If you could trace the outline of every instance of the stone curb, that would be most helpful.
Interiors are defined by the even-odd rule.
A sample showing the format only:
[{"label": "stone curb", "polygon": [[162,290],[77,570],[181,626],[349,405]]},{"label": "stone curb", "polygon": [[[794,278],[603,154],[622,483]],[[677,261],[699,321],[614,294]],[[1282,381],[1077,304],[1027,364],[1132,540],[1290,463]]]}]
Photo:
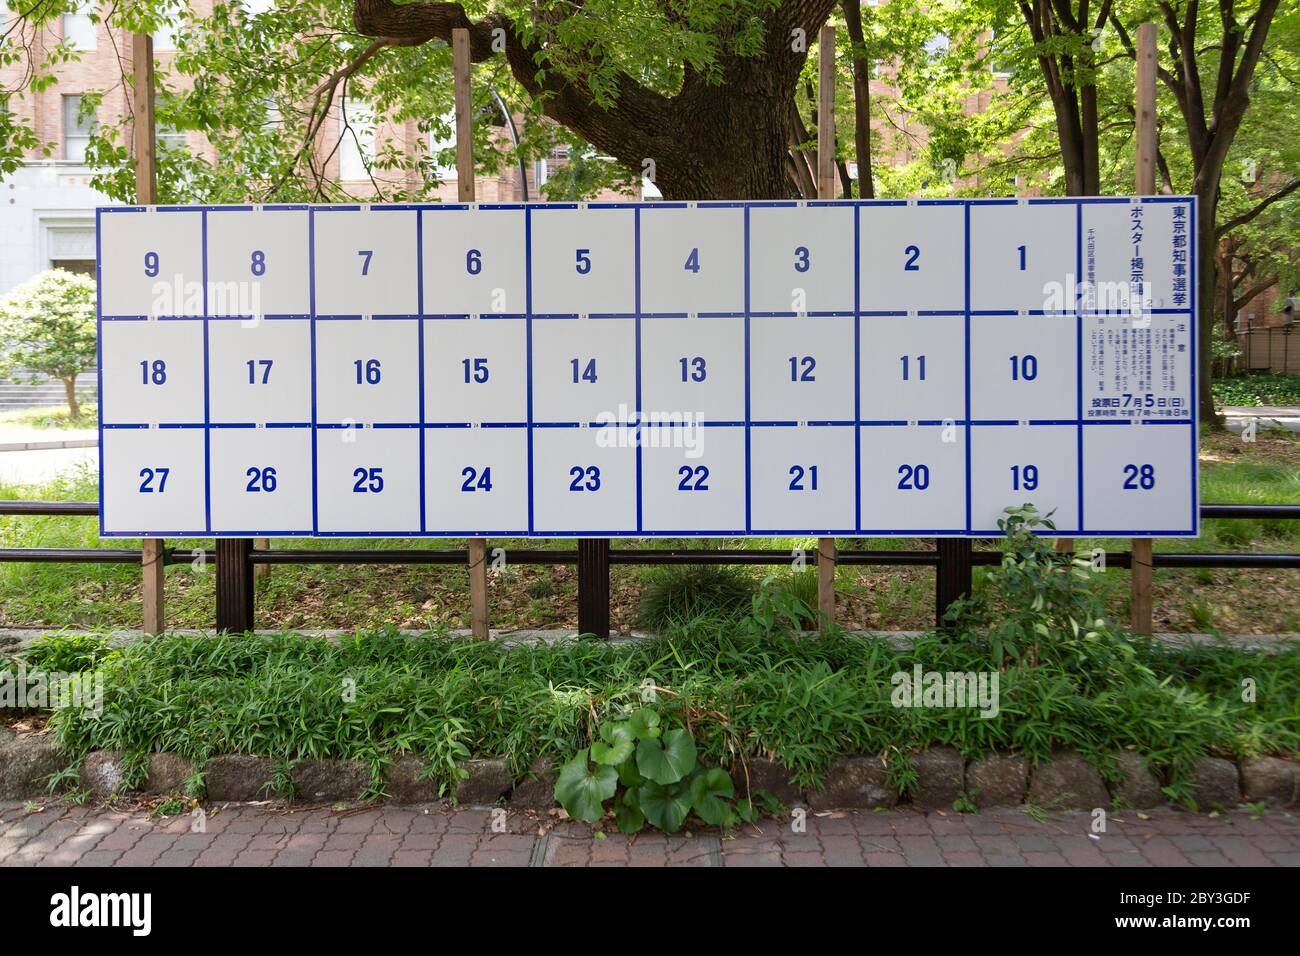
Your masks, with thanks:
[{"label": "stone curb", "polygon": [[[1144,809],[1168,803],[1159,780],[1140,755],[1127,750],[1114,753],[1114,772],[1105,776],[1073,750],[1060,750],[1033,767],[1019,754],[995,754],[969,762],[951,747],[936,747],[909,755],[914,780],[902,798],[890,783],[889,764],[878,756],[851,756],[835,761],[825,775],[822,789],[808,791],[792,781],[786,768],[766,758],[753,758],[731,770],[738,797],[759,789],[770,792],[787,807],[806,806],[815,811],[886,808],[901,804],[927,810],[948,810],[961,799],[978,808],[1030,805],[1046,810],[1124,807]],[[1269,757],[1241,758],[1202,757],[1189,775],[1196,809],[1206,811],[1252,802],[1278,809],[1300,809],[1300,761]],[[546,810],[555,805],[552,796],[557,769],[550,758],[539,758],[520,779],[513,779],[504,758],[466,760],[459,765],[467,774],[455,786],[456,802],[467,807],[504,804],[517,809]],[[0,800],[37,799],[48,796],[47,778],[68,765],[51,736],[42,734],[20,738],[0,727]],[[283,797],[277,790],[279,763],[269,758],[237,754],[212,757],[203,768],[207,799],[222,802],[245,802]],[[355,760],[300,760],[288,770],[296,802],[358,802],[371,781],[368,766]],[[436,783],[426,776],[427,762],[410,755],[397,758],[386,769],[384,789],[388,802],[396,805],[443,802]],[[81,785],[104,802],[125,795],[126,768],[122,755],[112,750],[88,753],[80,769]],[[150,796],[182,792],[196,768],[192,762],[173,753],[152,754],[144,787],[134,792]]]}]

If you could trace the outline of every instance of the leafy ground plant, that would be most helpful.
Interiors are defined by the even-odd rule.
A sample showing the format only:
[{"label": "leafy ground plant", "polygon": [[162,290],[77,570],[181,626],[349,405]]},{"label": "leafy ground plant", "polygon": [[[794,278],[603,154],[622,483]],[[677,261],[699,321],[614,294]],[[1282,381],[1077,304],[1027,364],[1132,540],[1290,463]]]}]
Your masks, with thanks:
[{"label": "leafy ground plant", "polygon": [[563,765],[555,786],[556,799],[573,818],[592,823],[604,818],[610,800],[618,830],[629,834],[641,831],[647,824],[666,832],[677,832],[692,813],[705,823],[726,828],[755,817],[755,810],[749,800],[734,801],[734,784],[725,770],[700,766],[695,740],[688,727],[665,721],[657,711],[647,706],[633,711],[626,720],[607,720],[599,726],[598,738]]},{"label": "leafy ground plant", "polygon": [[1266,372],[1262,372],[1218,380],[1211,384],[1216,403],[1222,406],[1238,406],[1291,405],[1300,404],[1300,375]]}]

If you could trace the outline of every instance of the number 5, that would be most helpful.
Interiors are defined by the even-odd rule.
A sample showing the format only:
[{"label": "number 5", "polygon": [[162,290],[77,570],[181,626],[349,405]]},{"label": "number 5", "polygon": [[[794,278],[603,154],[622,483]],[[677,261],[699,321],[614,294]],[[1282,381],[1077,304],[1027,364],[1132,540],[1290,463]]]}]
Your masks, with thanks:
[{"label": "number 5", "polygon": [[591,271],[592,263],[590,257],[590,249],[584,248],[580,248],[576,250],[576,270],[578,274],[585,275]]}]

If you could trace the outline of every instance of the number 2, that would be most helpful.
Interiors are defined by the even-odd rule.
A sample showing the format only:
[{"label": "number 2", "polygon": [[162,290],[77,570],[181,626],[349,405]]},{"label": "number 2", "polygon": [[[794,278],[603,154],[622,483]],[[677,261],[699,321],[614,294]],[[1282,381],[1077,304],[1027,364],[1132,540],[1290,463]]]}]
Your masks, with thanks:
[{"label": "number 2", "polygon": [[919,271],[919,267],[917,263],[920,253],[919,247],[915,245],[910,245],[905,248],[904,252],[908,257],[904,265],[904,271]]}]

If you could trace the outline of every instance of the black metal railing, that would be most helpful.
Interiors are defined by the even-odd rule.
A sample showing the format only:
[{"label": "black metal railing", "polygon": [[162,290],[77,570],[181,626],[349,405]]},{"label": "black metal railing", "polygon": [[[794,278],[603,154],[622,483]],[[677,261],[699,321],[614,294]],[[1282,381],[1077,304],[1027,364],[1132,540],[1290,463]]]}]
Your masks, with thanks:
[{"label": "black metal railing", "polygon": [[[218,579],[216,617],[219,629],[251,630],[253,622],[253,568],[259,565],[467,565],[468,549],[255,549],[247,539],[221,539],[216,549],[200,549],[206,563],[215,566]],[[608,634],[608,570],[611,565],[789,565],[795,557],[791,551],[771,549],[613,548],[605,541],[582,542],[574,549],[509,549],[506,556],[510,564],[579,566],[579,629],[585,632]],[[936,550],[839,550],[835,563],[858,566],[915,566],[936,568],[936,616],[941,619],[950,602],[971,589],[971,567],[996,564],[1002,559],[998,550],[976,550],[968,538],[938,539]],[[1300,569],[1300,553],[1251,553],[1155,552],[1152,563],[1154,568]],[[0,562],[140,564],[143,560],[142,548],[0,548]],[[1265,519],[1300,520],[1300,505],[1262,504],[1202,504],[1201,519]],[[99,511],[96,502],[0,501],[0,516],[95,516]],[[164,564],[192,563],[196,555],[195,549],[163,549]],[[1131,568],[1131,552],[1106,552],[1105,561],[1108,567]],[[820,555],[811,547],[803,560],[814,567]]]}]

